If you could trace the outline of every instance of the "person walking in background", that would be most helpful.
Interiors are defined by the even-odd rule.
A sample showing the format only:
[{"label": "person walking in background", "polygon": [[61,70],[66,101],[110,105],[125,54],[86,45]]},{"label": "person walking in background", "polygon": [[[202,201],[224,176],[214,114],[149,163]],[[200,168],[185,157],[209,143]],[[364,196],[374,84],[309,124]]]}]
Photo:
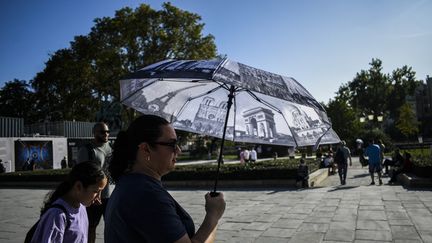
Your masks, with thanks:
[{"label": "person walking in background", "polygon": [[34,153],[33,152],[32,157],[30,160],[27,170],[32,171],[34,171],[37,167],[36,165],[37,155],[38,154]]},{"label": "person walking in background", "polygon": [[30,158],[29,156],[23,164],[21,168],[22,171],[24,171],[28,170],[28,168],[30,164]]},{"label": "person walking in background", "polygon": [[257,152],[253,146],[250,152],[250,162],[256,162],[257,158]]},{"label": "person walking in background", "polygon": [[[93,130],[94,139],[89,143],[81,147],[78,153],[78,158],[77,162],[78,164],[84,161],[92,161],[103,168],[105,171],[110,161],[106,161],[111,157],[112,151],[111,146],[108,141],[109,133],[110,132],[107,125],[103,122],[99,122],[94,125]],[[102,199],[100,204],[94,204],[87,208],[87,212],[89,220],[88,241],[90,243],[94,243],[96,238],[96,229],[101,219],[102,215],[105,215],[105,209],[109,199],[110,193],[108,185],[103,191],[101,197]]]},{"label": "person walking in background", "polygon": [[0,173],[5,173],[6,171],[6,169],[4,165],[3,166],[3,162],[1,158],[0,161]]},{"label": "person walking in background", "polygon": [[275,162],[278,158],[278,153],[275,151],[273,154],[273,159]]},{"label": "person walking in background", "polygon": [[67,168],[67,160],[65,155],[61,161],[61,168],[63,169]]},{"label": "person walking in background", "polygon": [[361,139],[357,139],[356,141],[357,145],[357,153],[359,156],[359,161],[362,167],[368,166],[369,164],[369,162],[367,158],[365,158],[365,149],[363,147],[363,141]]},{"label": "person walking in background", "polygon": [[378,141],[378,145],[380,148],[380,158],[382,164],[384,162],[384,158],[385,146],[381,139],[379,140]]},{"label": "person walking in background", "polygon": [[343,139],[340,143],[338,148],[334,159],[337,164],[338,172],[340,179],[341,185],[345,185],[346,183],[347,172],[348,164],[348,160],[349,158],[350,166],[352,166],[352,161],[351,154],[349,149],[346,145],[346,143]]},{"label": "person walking in background", "polygon": [[322,148],[321,147],[318,147],[317,151],[316,149],[316,160],[319,166],[321,167],[322,159],[323,161],[322,156],[323,156],[322,152]]},{"label": "person walking in background", "polygon": [[244,148],[241,148],[240,157],[240,164],[245,164],[244,152]]},{"label": "person walking in background", "polygon": [[381,172],[382,168],[381,167],[381,153],[379,145],[375,144],[373,140],[370,140],[369,144],[366,149],[365,152],[365,156],[369,157],[368,158],[369,164],[369,172],[371,176],[372,181],[371,181],[370,185],[375,185],[374,174],[376,172],[378,176],[380,186],[381,184],[382,186]]},{"label": "person walking in background", "polygon": [[181,152],[174,128],[163,118],[152,115],[143,115],[133,121],[126,131],[122,131],[118,133],[114,146],[113,158],[109,166],[110,175],[116,184],[115,188],[108,203],[106,212],[104,237],[105,243],[138,242],[214,242],[218,223],[225,210],[225,204],[223,192],[213,197],[208,192],[205,196],[205,218],[196,232],[195,225],[189,214],[185,211],[162,185],[161,178],[174,169],[177,159]]},{"label": "person walking in background", "polygon": [[309,177],[309,171],[308,167],[305,162],[305,160],[306,159],[302,158],[300,159],[300,163],[297,170],[297,177],[296,181],[297,183],[301,182],[301,184],[302,188],[306,188],[309,187],[308,181]]},{"label": "person walking in background", "polygon": [[100,194],[107,183],[107,179],[102,169],[93,162],[87,161],[75,166],[71,171],[65,181],[58,185],[55,191],[49,193],[41,211],[41,216],[40,220],[37,224],[33,235],[27,235],[26,242],[38,243],[61,242],[86,243],[88,235],[88,217],[85,208],[100,200]]},{"label": "person walking in background", "polygon": [[250,162],[250,152],[246,147],[243,153],[245,162],[248,163]]}]

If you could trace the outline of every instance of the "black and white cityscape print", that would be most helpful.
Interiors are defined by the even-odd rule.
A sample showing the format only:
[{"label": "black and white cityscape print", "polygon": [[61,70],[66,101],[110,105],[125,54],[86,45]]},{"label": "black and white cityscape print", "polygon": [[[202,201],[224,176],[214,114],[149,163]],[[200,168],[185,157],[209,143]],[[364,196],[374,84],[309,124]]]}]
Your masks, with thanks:
[{"label": "black and white cityscape print", "polygon": [[[166,118],[177,129],[218,137],[222,137],[225,121],[227,115],[228,87],[233,84],[236,88],[232,106],[229,112],[226,127],[226,139],[244,142],[293,146],[299,146],[314,145],[321,136],[321,143],[337,143],[339,139],[336,133],[329,128],[330,124],[326,115],[320,104],[295,80],[254,68],[230,60],[218,61],[170,61],[144,68],[146,75],[152,74],[152,78],[137,78],[121,80],[121,93],[122,103],[144,114],[154,114]],[[212,79],[195,79],[201,76],[193,73],[203,73],[212,77]]]}]

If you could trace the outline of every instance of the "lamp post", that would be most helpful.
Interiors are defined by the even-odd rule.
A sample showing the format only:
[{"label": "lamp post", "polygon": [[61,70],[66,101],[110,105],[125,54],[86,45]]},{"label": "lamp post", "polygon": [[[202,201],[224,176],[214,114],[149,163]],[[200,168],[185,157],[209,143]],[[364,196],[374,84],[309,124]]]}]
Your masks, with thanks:
[{"label": "lamp post", "polygon": [[[372,129],[374,126],[375,120],[378,123],[382,123],[383,121],[383,113],[379,113],[378,115],[375,115],[372,113],[368,114],[362,114],[362,115],[359,119],[360,123],[366,123],[364,122],[368,121],[368,123],[373,123],[370,125]],[[381,130],[381,125],[380,128]]]},{"label": "lamp post", "polygon": [[384,121],[383,120],[383,116],[381,112],[377,117],[377,121],[380,122]]}]

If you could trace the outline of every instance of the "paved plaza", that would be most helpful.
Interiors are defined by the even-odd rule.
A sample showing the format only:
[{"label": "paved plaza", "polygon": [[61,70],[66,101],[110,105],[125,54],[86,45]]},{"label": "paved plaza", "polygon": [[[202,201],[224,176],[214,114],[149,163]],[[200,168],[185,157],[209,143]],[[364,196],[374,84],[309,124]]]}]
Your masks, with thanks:
[{"label": "paved plaza", "polygon": [[[427,189],[419,190],[406,189],[399,185],[385,185],[389,178],[384,178],[384,185],[369,186],[370,178],[366,168],[361,168],[356,159],[354,167],[349,168],[347,184],[340,187],[337,175],[332,175],[324,181],[324,187],[314,188],[302,190],[277,188],[259,189],[231,189],[223,190],[227,203],[226,211],[219,225],[216,242],[261,242],[265,243],[274,242],[302,242],[307,243],[322,242],[326,243],[337,242],[353,242],[357,243],[368,242],[432,242],[432,190]],[[36,221],[38,217],[38,212],[44,196],[49,190],[35,189],[0,189],[0,242],[23,242],[26,232]],[[170,192],[186,210],[190,213],[198,227],[204,216],[204,196],[205,190],[170,190]],[[98,242],[103,242],[103,227],[98,227]]]}]

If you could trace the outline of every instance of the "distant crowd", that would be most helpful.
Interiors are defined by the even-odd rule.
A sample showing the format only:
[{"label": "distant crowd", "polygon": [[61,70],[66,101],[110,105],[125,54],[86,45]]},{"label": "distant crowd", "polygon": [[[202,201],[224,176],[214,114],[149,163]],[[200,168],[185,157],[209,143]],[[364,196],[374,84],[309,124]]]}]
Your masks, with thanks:
[{"label": "distant crowd", "polygon": [[[375,140],[369,140],[367,146],[364,146],[362,139],[357,139],[356,144],[356,151],[359,156],[359,160],[362,166],[368,166],[371,181],[370,185],[375,185],[375,173],[377,176],[379,186],[383,184],[382,176],[385,175],[391,178],[387,184],[392,184],[397,182],[397,178],[399,174],[404,173],[411,172],[413,168],[413,164],[411,160],[411,153],[405,152],[403,156],[398,148],[395,149],[392,158],[385,158],[384,154],[385,146],[380,139],[377,143]],[[324,153],[321,148],[317,150],[316,155],[320,168],[328,168],[329,176],[338,173],[341,185],[345,185],[347,176],[348,166],[352,166],[351,150],[347,146],[345,141],[342,140],[337,146],[336,152],[333,152],[332,146],[329,146],[328,151]],[[304,159],[301,159],[298,170],[297,181],[301,183],[301,187],[308,187],[309,171]]]}]

